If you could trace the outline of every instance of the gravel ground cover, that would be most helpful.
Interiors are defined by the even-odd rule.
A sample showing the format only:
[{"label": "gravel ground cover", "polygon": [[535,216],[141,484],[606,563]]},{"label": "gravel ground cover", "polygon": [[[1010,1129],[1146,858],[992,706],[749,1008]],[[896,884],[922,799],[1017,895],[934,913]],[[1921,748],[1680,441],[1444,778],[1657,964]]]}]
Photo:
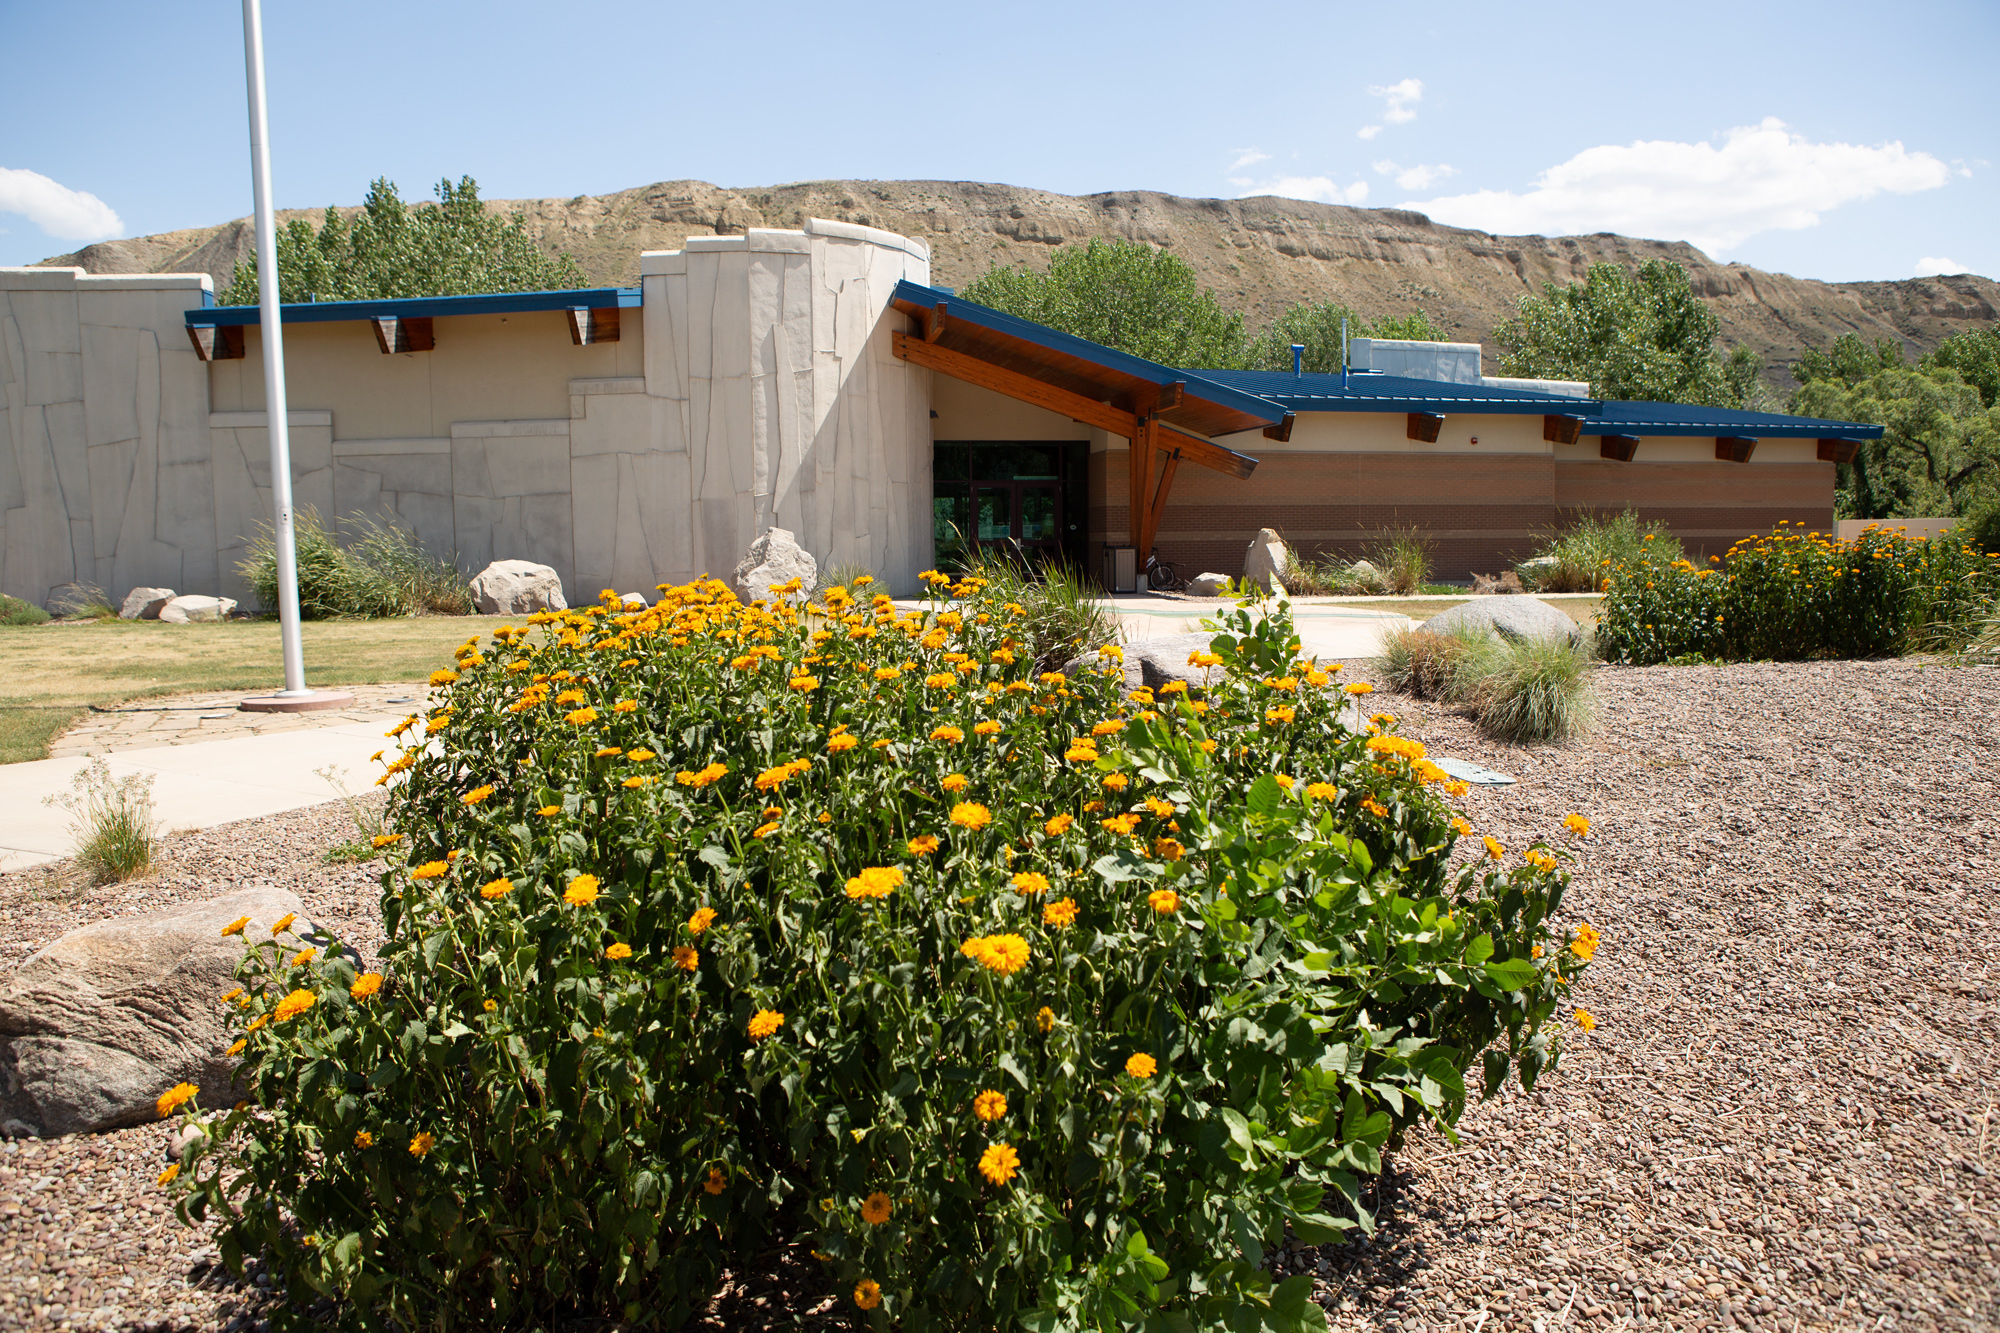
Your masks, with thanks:
[{"label": "gravel ground cover", "polygon": [[[1904,661],[1600,670],[1604,720],[1595,737],[1562,750],[1496,746],[1452,710],[1377,694],[1435,754],[1468,758],[1520,777],[1515,787],[1475,788],[1465,803],[1475,826],[1517,849],[1576,809],[1593,819],[1571,898],[1605,934],[1582,1001],[1602,1020],[1531,1097],[1516,1092],[1468,1111],[1457,1144],[1414,1135],[1373,1189],[1382,1226],[1369,1242],[1287,1251],[1273,1266],[1314,1274],[1336,1329],[1552,1332],[1559,1328],[1990,1330],[2000,1325],[2000,885],[2000,670]],[[248,1329],[261,1323],[268,1296],[218,1271],[207,1236],[183,1230],[158,1200],[165,1131],[148,1126],[106,1135],[0,1146],[0,1328]],[[154,880],[68,897],[40,870],[0,877],[0,977],[65,930],[87,921],[264,882],[293,889],[317,920],[365,950],[376,944],[374,864],[328,866],[322,850],[353,837],[349,814],[337,805],[176,838]],[[806,1257],[787,1247],[734,1278],[700,1326],[719,1329],[844,1326],[844,1307]]]}]

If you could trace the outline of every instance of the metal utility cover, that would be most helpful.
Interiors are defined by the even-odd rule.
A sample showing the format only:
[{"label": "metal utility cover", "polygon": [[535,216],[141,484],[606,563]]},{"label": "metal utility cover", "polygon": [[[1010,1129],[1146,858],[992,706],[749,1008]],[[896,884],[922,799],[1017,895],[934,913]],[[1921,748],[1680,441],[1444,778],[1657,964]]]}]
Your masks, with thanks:
[{"label": "metal utility cover", "polygon": [[1465,759],[1441,758],[1433,762],[1452,777],[1478,785],[1510,785],[1516,782],[1515,777],[1484,768]]}]

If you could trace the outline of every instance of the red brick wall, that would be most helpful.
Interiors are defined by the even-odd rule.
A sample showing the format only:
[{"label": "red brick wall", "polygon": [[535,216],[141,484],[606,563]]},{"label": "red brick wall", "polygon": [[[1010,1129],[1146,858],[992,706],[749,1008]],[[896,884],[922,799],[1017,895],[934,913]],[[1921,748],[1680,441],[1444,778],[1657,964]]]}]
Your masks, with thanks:
[{"label": "red brick wall", "polygon": [[[1619,463],[1605,460],[1563,460],[1535,454],[1425,455],[1266,452],[1252,478],[1242,481],[1198,467],[1179,468],[1155,547],[1188,576],[1207,571],[1240,574],[1244,550],[1260,526],[1274,527],[1300,552],[1356,558],[1388,528],[1415,527],[1434,544],[1434,577],[1463,581],[1475,572],[1494,573],[1529,555],[1561,518],[1579,508],[1615,513],[1631,507],[1643,517],[1667,523],[1696,556],[1719,553],[1739,537],[1770,529],[1780,518],[1828,531],[1832,522],[1832,464]],[[1106,540],[1128,541],[1127,468],[1123,450],[1090,455],[1088,539],[1093,558]]]}]

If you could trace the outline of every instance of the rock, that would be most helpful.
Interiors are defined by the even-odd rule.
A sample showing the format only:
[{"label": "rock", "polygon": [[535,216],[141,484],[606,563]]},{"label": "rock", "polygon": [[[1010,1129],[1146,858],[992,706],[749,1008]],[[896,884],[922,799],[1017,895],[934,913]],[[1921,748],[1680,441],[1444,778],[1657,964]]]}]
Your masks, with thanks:
[{"label": "rock", "polygon": [[1580,639],[1578,624],[1561,610],[1531,596],[1521,596],[1463,603],[1428,619],[1420,628],[1438,634],[1496,633],[1510,639],[1559,639],[1574,643]]},{"label": "rock", "polygon": [[810,594],[818,579],[818,565],[813,556],[798,544],[793,534],[785,529],[772,527],[754,540],[744,558],[734,570],[732,584],[739,598],[745,602],[772,600],[772,587],[798,580],[800,597]]},{"label": "rock", "polygon": [[621,596],[621,605],[628,610],[647,610],[650,604],[642,594],[634,593],[626,593]]},{"label": "rock", "polygon": [[1230,582],[1229,576],[1213,573],[1203,573],[1188,583],[1185,590],[1188,594],[1198,596],[1224,596]]},{"label": "rock", "polygon": [[471,580],[469,587],[482,615],[524,615],[542,611],[568,609],[559,575],[551,567],[524,560],[499,560],[491,563]]},{"label": "rock", "polygon": [[175,591],[169,588],[136,587],[129,592],[123,603],[119,613],[121,619],[158,619],[162,608],[176,596]]},{"label": "rock", "polygon": [[1275,530],[1261,527],[1246,551],[1243,579],[1246,584],[1256,584],[1273,593],[1283,592],[1282,580],[1289,568],[1289,553],[1283,540]]},{"label": "rock", "polygon": [[[40,1136],[107,1130],[155,1119],[158,1095],[181,1081],[196,1084],[205,1109],[225,1108],[237,1099],[233,1086],[234,1061],[222,1054],[231,1040],[218,999],[232,987],[244,940],[221,935],[223,926],[245,915],[259,928],[304,910],[294,894],[265,886],[159,912],[111,918],[71,931],[26,960],[0,990],[0,1122],[19,1121]],[[311,928],[301,920],[283,938],[287,945]],[[244,933],[268,940],[267,930]]]},{"label": "rock", "polygon": [[237,604],[233,599],[196,595],[182,595],[169,598],[158,610],[156,618],[167,623],[211,622],[225,620],[235,609]]},{"label": "rock", "polygon": [[52,589],[45,603],[45,607],[52,615],[61,616],[83,615],[102,604],[105,599],[101,591],[89,585],[77,582],[67,582]]},{"label": "rock", "polygon": [[[1156,689],[1169,681],[1183,680],[1196,690],[1220,668],[1205,670],[1190,664],[1188,658],[1194,652],[1208,649],[1213,636],[1205,633],[1188,633],[1149,639],[1123,645],[1124,690],[1130,691],[1143,687]],[[1066,663],[1063,668],[1065,674],[1073,677],[1081,671],[1102,667],[1104,660],[1100,653],[1091,653]]]},{"label": "rock", "polygon": [[1490,576],[1473,573],[1473,595],[1522,594],[1525,590],[1517,572],[1509,569],[1496,576]]}]

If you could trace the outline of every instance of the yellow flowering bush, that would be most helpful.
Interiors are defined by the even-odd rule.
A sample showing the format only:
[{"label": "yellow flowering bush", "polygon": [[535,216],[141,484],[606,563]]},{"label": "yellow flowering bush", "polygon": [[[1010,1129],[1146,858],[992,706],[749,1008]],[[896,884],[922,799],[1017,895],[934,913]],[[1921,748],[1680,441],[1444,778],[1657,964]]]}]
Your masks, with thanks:
[{"label": "yellow flowering bush", "polygon": [[[1559,1010],[1600,941],[1586,925],[1558,926],[1567,850],[1452,857],[1461,829],[1442,770],[1305,660],[1285,614],[1229,613],[1203,690],[1122,695],[1119,665],[1040,674],[1020,635],[1020,607],[940,576],[918,610],[840,590],[744,607],[717,581],[665,589],[656,607],[541,613],[460,662],[428,710],[450,718],[390,788],[400,858],[383,879],[381,969],[362,973],[337,941],[252,946],[242,969],[243,1107],[212,1110],[173,1183],[184,1217],[219,1216],[225,1261],[263,1252],[294,1297],[336,1296],[352,1323],[527,1325],[581,1316],[671,1326],[706,1304],[722,1264],[752,1262],[774,1235],[807,1239],[864,1324],[921,1328],[1321,1328],[1305,1275],[1273,1284],[1263,1258],[1288,1232],[1315,1242],[1371,1225],[1359,1189],[1392,1138],[1427,1124],[1447,1134],[1474,1087],[1533,1081],[1560,1056]],[[630,786],[638,763],[672,779]]]}]

